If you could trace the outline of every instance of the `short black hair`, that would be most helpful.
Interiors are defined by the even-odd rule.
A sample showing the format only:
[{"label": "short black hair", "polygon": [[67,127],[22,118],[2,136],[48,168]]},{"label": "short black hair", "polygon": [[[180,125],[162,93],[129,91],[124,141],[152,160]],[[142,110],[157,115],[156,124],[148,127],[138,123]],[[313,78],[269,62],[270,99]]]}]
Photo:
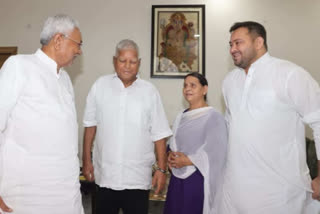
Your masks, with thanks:
[{"label": "short black hair", "polygon": [[[201,74],[198,72],[192,72],[188,74],[184,77],[184,81],[187,77],[191,76],[197,78],[202,86],[208,86],[208,82],[206,78]],[[204,99],[207,100],[207,95],[204,95]]]},{"label": "short black hair", "polygon": [[267,50],[268,50],[267,41],[267,34],[265,29],[263,25],[259,23],[252,21],[247,21],[243,22],[237,22],[232,25],[229,31],[231,33],[241,27],[247,28],[249,33],[255,36],[259,36],[263,38],[264,40],[264,45],[266,49]]}]

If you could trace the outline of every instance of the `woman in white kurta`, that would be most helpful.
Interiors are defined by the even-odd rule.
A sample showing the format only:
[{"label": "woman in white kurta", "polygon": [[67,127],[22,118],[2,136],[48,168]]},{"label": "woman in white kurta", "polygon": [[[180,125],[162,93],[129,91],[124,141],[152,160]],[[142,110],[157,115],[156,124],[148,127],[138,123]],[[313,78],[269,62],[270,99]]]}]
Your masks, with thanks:
[{"label": "woman in white kurta", "polygon": [[218,214],[217,209],[220,203],[221,193],[220,189],[222,181],[227,147],[227,127],[223,116],[212,108],[207,105],[205,99],[205,95],[207,92],[207,81],[203,76],[197,73],[191,73],[185,77],[183,93],[185,98],[189,104],[189,108],[179,113],[173,127],[173,135],[169,142],[170,150],[169,159],[169,165],[172,171],[172,175],[169,186],[164,212],[166,214]]}]

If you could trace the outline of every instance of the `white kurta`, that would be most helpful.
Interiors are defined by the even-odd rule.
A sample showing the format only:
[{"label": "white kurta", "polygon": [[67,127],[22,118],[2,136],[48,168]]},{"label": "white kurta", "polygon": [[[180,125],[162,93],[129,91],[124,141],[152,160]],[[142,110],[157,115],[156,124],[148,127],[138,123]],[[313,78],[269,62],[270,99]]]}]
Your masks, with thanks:
[{"label": "white kurta", "polygon": [[152,165],[155,161],[154,146],[154,142],[167,137],[172,134],[164,111],[160,96],[156,88],[150,83],[139,78],[132,83],[129,87],[125,88],[122,82],[117,75],[107,75],[98,79],[92,87],[87,98],[86,107],[83,122],[85,127],[97,126],[97,131],[93,151],[93,159],[95,182],[101,187],[107,187],[115,190],[134,189],[151,189]]},{"label": "white kurta", "polygon": [[57,66],[55,62],[39,49],[34,55],[19,55],[10,57],[3,66],[0,72],[0,129],[1,133],[0,150],[0,194],[9,207],[14,210],[13,214],[78,214],[83,213],[79,181],[79,161],[77,156],[78,150],[78,130],[72,85],[68,75],[64,70],[60,69],[57,75]]},{"label": "white kurta", "polygon": [[311,199],[311,181],[306,161],[304,123],[309,124],[313,130],[319,158],[320,154],[319,146],[320,142],[320,91],[319,86],[307,72],[293,63],[275,58],[267,53],[250,66],[247,76],[243,69],[237,68],[226,77],[223,86],[223,92],[227,108],[226,117],[229,124],[229,150],[224,187],[224,209],[219,213],[224,214],[314,214],[318,211],[305,211],[312,206],[319,203]]},{"label": "white kurta", "polygon": [[[186,179],[194,173],[198,169],[203,177],[204,181],[204,191],[203,214],[219,214],[218,210],[221,198],[221,189],[225,165],[227,146],[227,130],[225,121],[222,115],[214,110],[212,107],[204,107],[185,112],[185,110],[179,113],[173,125],[173,135],[169,141],[170,150],[175,151],[182,152],[187,155],[193,164],[192,166],[187,166],[180,168],[172,168],[172,175],[181,179]],[[194,186],[190,181],[183,183],[187,186]],[[173,199],[168,203],[172,203]],[[190,197],[188,196],[180,196],[183,197]]]}]

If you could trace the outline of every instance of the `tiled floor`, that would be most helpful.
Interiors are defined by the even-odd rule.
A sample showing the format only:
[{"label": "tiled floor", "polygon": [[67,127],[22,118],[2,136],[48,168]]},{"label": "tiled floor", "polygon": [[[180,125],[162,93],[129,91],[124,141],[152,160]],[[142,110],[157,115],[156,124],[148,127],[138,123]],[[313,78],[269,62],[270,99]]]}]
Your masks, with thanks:
[{"label": "tiled floor", "polygon": [[[149,210],[148,214],[162,214],[163,212],[164,202],[158,201],[150,201],[149,204]],[[91,201],[91,195],[89,194],[83,194],[82,196],[83,204],[85,212],[85,214],[92,214]],[[120,214],[122,212],[118,213]]]}]

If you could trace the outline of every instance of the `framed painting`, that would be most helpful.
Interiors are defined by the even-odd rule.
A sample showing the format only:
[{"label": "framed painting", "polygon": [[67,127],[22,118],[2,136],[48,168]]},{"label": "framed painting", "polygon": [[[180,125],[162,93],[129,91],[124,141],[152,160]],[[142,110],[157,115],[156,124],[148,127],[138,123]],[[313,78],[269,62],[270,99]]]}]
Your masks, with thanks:
[{"label": "framed painting", "polygon": [[187,74],[191,72],[198,72],[205,75],[205,5],[152,5],[152,22],[151,57],[151,78],[182,78]]}]

